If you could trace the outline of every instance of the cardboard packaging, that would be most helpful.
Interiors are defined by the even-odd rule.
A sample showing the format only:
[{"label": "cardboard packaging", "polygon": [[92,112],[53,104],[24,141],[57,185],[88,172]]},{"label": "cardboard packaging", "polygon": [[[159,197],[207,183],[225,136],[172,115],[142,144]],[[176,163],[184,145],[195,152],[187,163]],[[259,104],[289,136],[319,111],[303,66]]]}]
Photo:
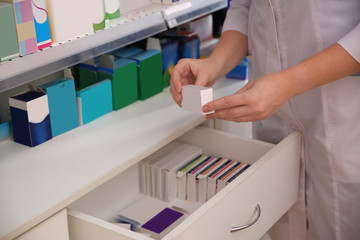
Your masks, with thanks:
[{"label": "cardboard packaging", "polygon": [[170,85],[169,83],[172,71],[177,63],[179,59],[179,55],[178,42],[176,39],[170,38],[154,38],[152,37],[147,39],[147,50],[153,49],[161,51],[162,55],[162,72],[163,80],[162,84],[164,88]]},{"label": "cardboard packaging", "polygon": [[120,17],[120,0],[104,0],[105,16],[106,19],[110,20],[115,19]]},{"label": "cardboard packaging", "polygon": [[195,85],[185,85],[187,86],[183,86],[182,95],[183,93],[182,108],[182,109],[188,111],[204,115],[212,113],[215,111],[207,112],[206,113],[202,111],[202,107],[206,104],[212,101],[213,101],[213,90],[214,89]]},{"label": "cardboard packaging", "polygon": [[198,36],[196,32],[190,31],[177,31],[173,30],[165,33],[162,35],[165,37],[176,39],[178,40],[179,50],[179,59],[184,58],[188,58],[199,59],[200,57],[200,41]]},{"label": "cardboard packaging", "polygon": [[129,105],[134,102],[138,100],[138,94],[137,65],[135,61],[128,59],[121,58],[106,54],[101,57],[100,62],[98,69],[98,81],[109,79],[111,80],[112,88],[113,110],[118,110],[124,107]]},{"label": "cardboard packaging", "polygon": [[19,50],[16,29],[15,20],[13,8],[12,4],[5,3],[0,1],[0,62],[3,62],[15,58],[19,56]]},{"label": "cardboard packaging", "polygon": [[241,62],[225,76],[228,78],[243,80],[247,80],[248,78],[248,59],[246,58]]},{"label": "cardboard packaging", "polygon": [[11,135],[11,122],[9,121],[5,122],[0,124],[0,142],[4,140],[9,139]]},{"label": "cardboard packaging", "polygon": [[77,92],[77,101],[79,117],[79,121],[82,126],[108,113],[113,109],[112,103],[112,99],[111,80],[105,80],[88,87]]},{"label": "cardboard packaging", "polygon": [[32,7],[35,26],[37,41],[38,50],[51,46],[52,42],[51,41],[51,37],[49,19],[47,8],[46,0],[32,0]]},{"label": "cardboard packaging", "polygon": [[170,85],[170,82],[171,74],[173,70],[179,59],[179,54],[178,41],[173,39],[161,39],[160,43],[161,43],[163,70],[163,87],[166,87]]},{"label": "cardboard packaging", "polygon": [[54,137],[71,130],[79,126],[78,112],[77,108],[75,88],[74,81],[73,79],[64,78],[49,83],[42,86],[42,87],[46,92],[48,97],[50,117],[52,133],[53,137]]},{"label": "cardboard packaging", "polygon": [[97,77],[98,63],[98,59],[91,59],[87,61],[79,64],[77,66],[78,77],[77,86],[79,89],[83,89],[88,87],[98,82]]},{"label": "cardboard packaging", "polygon": [[140,100],[144,100],[161,92],[163,88],[162,85],[162,56],[160,51],[156,50],[148,50],[131,56],[130,59],[137,61],[138,71],[138,94]]},{"label": "cardboard packaging", "polygon": [[213,37],[213,19],[211,14],[205,16],[200,18],[184,24],[180,26],[180,29],[187,32],[194,32],[197,34],[200,41],[201,42],[212,39]]},{"label": "cardboard packaging", "polygon": [[93,0],[90,5],[88,0],[76,0],[78,1],[67,0],[57,1],[59,0],[47,0],[49,12],[51,34],[54,42],[63,42],[74,39],[77,37],[94,32],[105,27],[105,12],[104,7],[103,0]]},{"label": "cardboard packaging", "polygon": [[38,50],[37,43],[35,27],[32,9],[32,5],[31,0],[24,0],[20,1],[14,0],[3,0],[8,3],[13,4],[16,26],[17,35],[19,48],[21,57],[35,52]]},{"label": "cardboard packaging", "polygon": [[186,58],[199,59],[200,57],[200,41],[196,33],[183,33],[183,37],[179,39],[179,57],[182,58]]},{"label": "cardboard packaging", "polygon": [[144,233],[148,233],[150,234],[152,238],[158,239],[162,238],[184,220],[184,214],[182,213],[169,208],[165,208],[151,219],[147,222],[141,226],[141,232]]},{"label": "cardboard packaging", "polygon": [[27,92],[16,95],[10,98],[9,101],[13,130],[14,141],[28,146],[33,147],[38,145],[52,138],[51,130],[51,126],[48,103],[48,99],[46,93],[38,91],[27,91]]}]

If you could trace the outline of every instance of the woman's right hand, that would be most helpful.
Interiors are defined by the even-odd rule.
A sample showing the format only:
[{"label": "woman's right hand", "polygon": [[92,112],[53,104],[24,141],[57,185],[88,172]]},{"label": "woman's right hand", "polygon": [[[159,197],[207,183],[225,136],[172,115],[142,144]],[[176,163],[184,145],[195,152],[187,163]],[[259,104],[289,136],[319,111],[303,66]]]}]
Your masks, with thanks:
[{"label": "woman's right hand", "polygon": [[170,84],[170,91],[175,102],[181,107],[182,97],[182,86],[189,85],[196,85],[208,87],[212,86],[216,82],[217,78],[218,72],[216,68],[216,64],[209,59],[181,59],[177,64],[174,69],[171,75]]}]

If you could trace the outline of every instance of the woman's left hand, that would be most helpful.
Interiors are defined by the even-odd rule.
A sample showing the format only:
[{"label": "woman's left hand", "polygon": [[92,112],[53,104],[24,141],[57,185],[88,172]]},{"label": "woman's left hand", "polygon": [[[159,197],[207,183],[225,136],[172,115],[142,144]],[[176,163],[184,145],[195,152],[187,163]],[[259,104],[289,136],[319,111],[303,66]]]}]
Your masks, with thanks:
[{"label": "woman's left hand", "polygon": [[238,122],[245,122],[262,120],[268,118],[273,114],[288,100],[296,94],[293,94],[294,90],[291,81],[287,81],[286,76],[283,72],[279,72],[264,76],[260,78],[251,81],[241,89],[233,95],[227,96],[216,100],[204,105],[203,110],[205,112],[215,110],[215,113],[206,115],[207,119],[219,119]]}]

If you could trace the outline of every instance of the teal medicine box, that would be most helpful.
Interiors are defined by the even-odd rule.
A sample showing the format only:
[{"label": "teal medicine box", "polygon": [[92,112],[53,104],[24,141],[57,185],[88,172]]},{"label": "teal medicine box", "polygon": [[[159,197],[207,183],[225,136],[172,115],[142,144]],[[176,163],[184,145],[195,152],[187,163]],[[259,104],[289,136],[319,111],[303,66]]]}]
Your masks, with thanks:
[{"label": "teal medicine box", "polygon": [[71,130],[79,126],[78,114],[76,100],[76,95],[74,81],[73,79],[65,78],[48,83],[40,87],[46,91],[48,98],[50,116],[52,135],[54,137]]},{"label": "teal medicine box", "polygon": [[4,140],[9,139],[11,136],[11,122],[9,121],[5,122],[0,124],[0,142]]},{"label": "teal medicine box", "polygon": [[144,100],[161,92],[163,88],[162,81],[162,55],[160,51],[156,50],[149,50],[130,56],[129,58],[134,60],[137,62],[138,70],[138,94],[140,100]]},{"label": "teal medicine box", "polygon": [[79,115],[79,120],[81,125],[84,125],[108,113],[113,110],[112,101],[112,97],[111,80],[105,80],[88,87],[77,92],[77,100]]}]

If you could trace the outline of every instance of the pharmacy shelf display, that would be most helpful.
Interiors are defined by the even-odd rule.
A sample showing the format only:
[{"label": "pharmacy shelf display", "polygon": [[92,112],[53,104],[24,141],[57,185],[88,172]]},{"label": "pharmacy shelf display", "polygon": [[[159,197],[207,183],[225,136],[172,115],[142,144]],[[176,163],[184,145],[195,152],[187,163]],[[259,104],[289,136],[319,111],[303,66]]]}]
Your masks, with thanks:
[{"label": "pharmacy shelf display", "polygon": [[227,0],[199,0],[186,2],[172,6],[171,5],[151,4],[141,9],[122,14],[120,20],[115,24],[105,29],[89,35],[81,36],[63,43],[58,43],[44,50],[0,64],[0,93],[24,84],[87,60],[156,34],[165,31],[170,28],[225,7],[227,6]]}]

